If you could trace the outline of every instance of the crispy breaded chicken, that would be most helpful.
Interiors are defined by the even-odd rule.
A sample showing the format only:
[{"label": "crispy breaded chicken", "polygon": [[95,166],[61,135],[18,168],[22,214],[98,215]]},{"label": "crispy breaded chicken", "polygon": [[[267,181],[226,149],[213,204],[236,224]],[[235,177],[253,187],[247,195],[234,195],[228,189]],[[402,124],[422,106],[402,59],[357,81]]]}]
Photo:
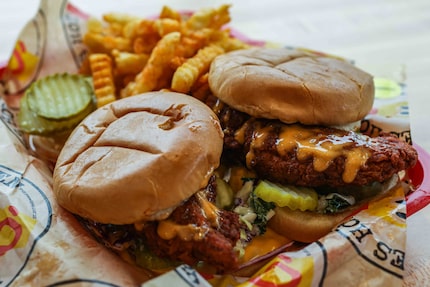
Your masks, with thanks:
[{"label": "crispy breaded chicken", "polygon": [[413,146],[392,135],[385,135],[372,138],[359,133],[332,128],[316,126],[307,126],[296,124],[286,124],[276,120],[256,119],[224,105],[217,111],[224,131],[224,155],[246,164],[248,168],[255,171],[259,177],[280,183],[314,187],[321,186],[366,185],[375,182],[382,182],[389,179],[396,173],[414,166],[419,156]]}]

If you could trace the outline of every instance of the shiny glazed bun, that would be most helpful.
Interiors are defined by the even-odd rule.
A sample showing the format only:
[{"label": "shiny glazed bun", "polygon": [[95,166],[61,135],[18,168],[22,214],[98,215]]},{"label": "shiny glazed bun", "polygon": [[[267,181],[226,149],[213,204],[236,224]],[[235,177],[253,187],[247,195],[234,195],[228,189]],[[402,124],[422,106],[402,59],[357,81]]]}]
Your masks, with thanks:
[{"label": "shiny glazed bun", "polygon": [[187,95],[169,92],[152,92],[119,100],[96,110],[83,121],[73,132],[59,155],[54,172],[54,192],[60,205],[74,213],[101,223],[126,224],[150,220],[163,220],[179,205],[200,189],[205,187],[212,172],[219,164],[223,143],[223,134],[216,116],[206,105]]},{"label": "shiny glazed bun", "polygon": [[231,52],[218,57],[212,62],[209,78],[210,87],[215,96],[232,107],[257,118],[278,119],[286,123],[296,123],[319,125],[343,125],[361,120],[372,108],[374,97],[374,86],[372,76],[347,62],[333,58],[320,56],[295,50],[274,48],[254,48]]}]

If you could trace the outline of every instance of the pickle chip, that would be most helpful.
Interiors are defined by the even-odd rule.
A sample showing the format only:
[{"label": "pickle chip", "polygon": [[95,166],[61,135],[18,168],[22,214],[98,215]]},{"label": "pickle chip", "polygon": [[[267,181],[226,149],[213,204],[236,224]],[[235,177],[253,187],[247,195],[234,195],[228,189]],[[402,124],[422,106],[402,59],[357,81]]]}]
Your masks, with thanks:
[{"label": "pickle chip", "polygon": [[50,76],[48,76],[33,83],[26,92],[26,99],[28,103],[28,108],[39,116],[47,119],[56,120],[64,120],[79,114],[87,108],[92,103],[92,88],[86,80],[84,76],[73,74],[57,74]]},{"label": "pickle chip", "polygon": [[316,210],[318,203],[318,196],[315,190],[310,188],[302,187],[298,187],[287,185],[281,185],[273,183],[268,181],[263,180],[258,183],[255,189],[255,194],[262,199],[267,202],[274,202],[277,206],[282,207],[288,207],[293,210],[297,210],[298,209],[302,211],[309,210]]},{"label": "pickle chip", "polygon": [[[51,136],[55,134],[73,129],[77,125],[89,114],[96,109],[95,102],[91,86],[83,76],[62,74],[60,75],[49,76],[33,83],[20,100],[20,110],[17,116],[17,124],[22,131],[29,134],[45,136]],[[64,99],[57,100],[57,98],[66,97],[72,98],[76,97],[80,98],[89,97],[90,101],[86,104],[80,99],[75,102],[81,102],[82,106],[78,108],[68,108],[58,107],[54,113],[50,112],[40,114],[38,109],[32,109],[35,107],[43,105],[47,98],[44,95],[37,99],[32,98],[33,96],[34,86],[38,92],[47,91],[52,97],[51,101],[56,101],[57,104],[48,103],[51,107],[67,101],[73,102],[73,99],[63,100]],[[63,93],[62,91],[66,85],[62,84],[63,86],[54,93],[55,85],[51,85],[51,80],[61,78],[63,82],[64,78],[69,78],[67,85],[71,88],[68,91]],[[82,88],[71,87],[73,80],[76,85],[86,87]],[[47,88],[42,86],[48,81]],[[51,117],[45,117],[48,113]],[[43,108],[44,112],[49,109]],[[85,92],[86,96],[80,94]],[[29,106],[33,103],[33,108]],[[52,117],[53,113],[57,116]],[[42,84],[37,83],[42,81]]]},{"label": "pickle chip", "polygon": [[54,135],[54,134],[72,129],[80,122],[90,113],[95,109],[95,105],[88,105],[85,110],[78,114],[65,120],[57,121],[59,120],[52,120],[41,117],[36,114],[29,109],[26,99],[22,97],[20,105],[20,110],[17,117],[18,125],[23,132],[30,134],[48,136]]}]

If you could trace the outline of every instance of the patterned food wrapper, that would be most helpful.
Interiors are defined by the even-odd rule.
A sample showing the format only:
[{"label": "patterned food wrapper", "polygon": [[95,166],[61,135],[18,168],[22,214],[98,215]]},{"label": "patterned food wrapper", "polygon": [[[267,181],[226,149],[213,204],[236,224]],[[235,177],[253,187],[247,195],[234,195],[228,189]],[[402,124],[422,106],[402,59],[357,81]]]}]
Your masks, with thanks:
[{"label": "patterned food wrapper", "polygon": [[[75,283],[80,286],[167,286],[171,284],[178,286],[367,286],[401,286],[404,269],[406,242],[406,205],[404,190],[400,188],[390,196],[370,203],[367,209],[346,220],[325,237],[297,251],[279,254],[250,278],[230,276],[209,276],[199,273],[185,264],[172,271],[152,279],[150,273],[127,263],[100,245],[86,233],[73,216],[57,205],[52,192],[52,173],[42,160],[31,155],[21,134],[14,124],[15,113],[19,108],[19,99],[30,83],[39,78],[55,73],[67,72],[76,73],[87,51],[81,40],[86,30],[87,16],[66,1],[54,1],[42,0],[38,12],[19,35],[15,48],[6,68],[0,71],[1,86],[0,113],[0,286],[58,286]],[[374,135],[382,131],[393,133],[411,142],[408,113],[408,103],[402,79],[381,74],[382,78],[375,74],[376,94],[375,107],[362,124],[362,131]],[[270,45],[256,41],[257,45]]]}]

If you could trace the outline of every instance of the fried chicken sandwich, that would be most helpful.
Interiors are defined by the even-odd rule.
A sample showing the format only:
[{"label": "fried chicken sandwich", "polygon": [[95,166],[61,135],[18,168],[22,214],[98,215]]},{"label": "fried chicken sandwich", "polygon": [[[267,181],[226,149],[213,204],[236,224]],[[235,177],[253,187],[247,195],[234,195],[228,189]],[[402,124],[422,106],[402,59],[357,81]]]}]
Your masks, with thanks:
[{"label": "fried chicken sandwich", "polygon": [[254,48],[227,53],[218,57],[212,63],[209,75],[209,85],[214,96],[205,100],[218,115],[224,132],[224,157],[229,162],[237,162],[256,174],[252,179],[256,197],[274,205],[274,213],[267,225],[277,232],[293,240],[304,242],[312,242],[325,235],[344,219],[364,206],[369,200],[388,192],[398,183],[398,173],[411,167],[417,162],[417,153],[411,145],[391,135],[383,135],[372,138],[359,133],[360,122],[371,110],[374,100],[374,84],[372,75],[343,60],[285,48]]},{"label": "fried chicken sandwich", "polygon": [[234,247],[239,237],[239,219],[237,213],[218,209],[214,204],[215,194],[214,170],[218,167],[223,145],[223,134],[216,116],[205,104],[187,95],[170,92],[152,92],[119,100],[98,109],[79,124],[67,141],[59,156],[55,167],[53,187],[58,203],[78,217],[80,222],[102,243],[129,261],[158,272],[165,270],[183,262],[194,265],[200,262],[208,262],[218,273],[233,270],[238,267],[238,256]]},{"label": "fried chicken sandwich", "polygon": [[194,98],[179,93],[155,92],[126,98],[100,108],[83,121],[73,132],[61,152],[54,171],[54,190],[59,204],[76,215],[88,230],[107,246],[132,261],[149,268],[160,269],[167,266],[160,265],[151,250],[155,250],[160,257],[168,257],[191,264],[200,260],[209,261],[217,266],[233,267],[235,254],[233,250],[237,235],[234,226],[239,224],[234,213],[220,214],[209,200],[210,195],[205,190],[218,164],[222,150],[223,135],[217,118],[209,108]]}]

